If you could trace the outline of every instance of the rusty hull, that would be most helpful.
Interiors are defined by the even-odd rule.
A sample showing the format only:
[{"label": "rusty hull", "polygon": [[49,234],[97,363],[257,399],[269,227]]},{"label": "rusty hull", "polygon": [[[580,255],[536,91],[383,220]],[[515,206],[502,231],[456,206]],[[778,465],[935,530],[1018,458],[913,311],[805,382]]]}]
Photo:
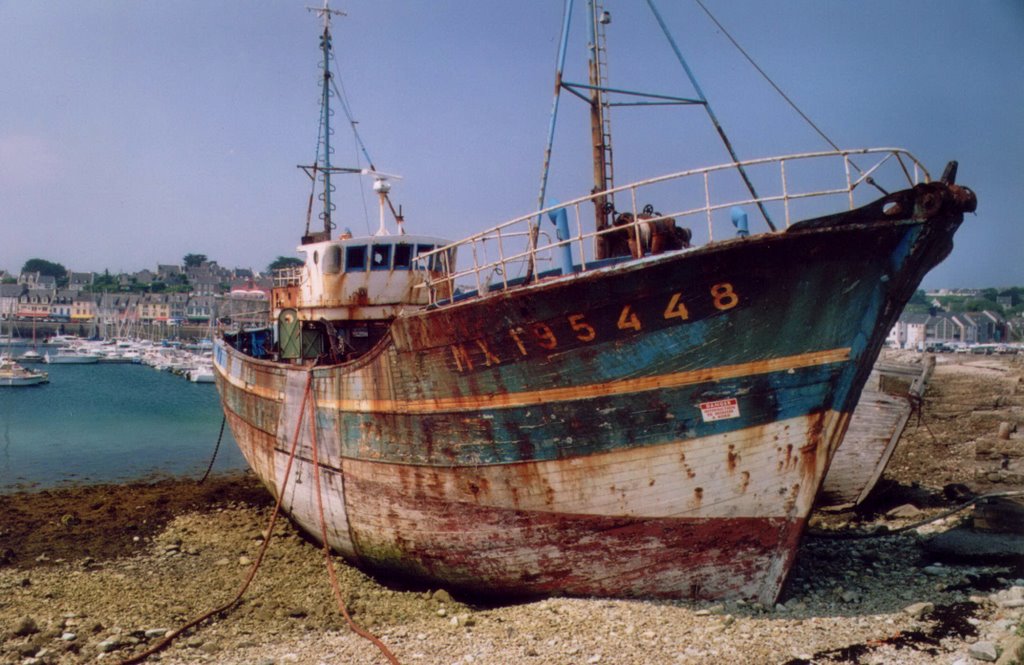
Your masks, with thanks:
[{"label": "rusty hull", "polygon": [[795,225],[786,231],[657,256],[403,313],[380,343],[359,359],[339,365],[314,367],[252,359],[221,340],[215,350],[216,381],[236,439],[257,474],[310,534],[320,533],[312,473],[322,477],[331,545],[355,563],[375,570],[484,594],[516,597],[552,594],[680,598],[746,598],[772,604],[781,591],[813,502],[886,334],[925,273],[948,253],[963,211],[942,204],[928,217],[893,219],[891,203],[915,211],[914,197],[934,191],[903,192],[851,213]]}]

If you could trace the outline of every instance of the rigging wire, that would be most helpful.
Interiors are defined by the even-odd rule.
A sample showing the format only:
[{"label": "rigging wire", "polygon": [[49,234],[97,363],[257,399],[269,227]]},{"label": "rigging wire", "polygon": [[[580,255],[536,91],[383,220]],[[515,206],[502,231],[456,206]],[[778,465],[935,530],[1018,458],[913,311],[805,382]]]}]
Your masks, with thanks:
[{"label": "rigging wire", "polygon": [[[710,11],[701,0],[694,0],[697,4],[707,15],[723,34],[744,57],[750,64],[800,116],[822,139],[838,152],[842,152],[841,148],[802,110],[796,104],[754,60],[748,53]],[[884,194],[889,194],[869,176],[866,181]],[[863,171],[851,158],[850,163],[858,172],[863,173]]]},{"label": "rigging wire", "polygon": [[[356,143],[356,165],[360,165],[359,153],[361,152],[371,170],[376,170],[375,166],[357,129],[358,122],[354,118],[348,99],[343,80],[340,75],[340,67],[332,49],[330,53],[330,59],[333,66],[333,74],[330,79],[332,89],[343,110]],[[359,186],[364,212],[364,220],[366,224],[368,235],[372,232],[369,209],[367,202],[365,186],[360,178]]]}]

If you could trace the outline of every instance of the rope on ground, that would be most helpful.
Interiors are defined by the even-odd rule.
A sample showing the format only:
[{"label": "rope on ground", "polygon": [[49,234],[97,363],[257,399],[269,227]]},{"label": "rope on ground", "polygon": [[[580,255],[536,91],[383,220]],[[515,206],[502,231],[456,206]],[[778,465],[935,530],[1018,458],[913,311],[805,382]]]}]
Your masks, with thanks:
[{"label": "rope on ground", "polygon": [[808,536],[825,539],[865,539],[887,537],[920,527],[930,523],[938,521],[956,513],[960,512],[973,505],[987,499],[1024,496],[1024,490],[1015,490],[1013,491],[997,492],[980,495],[947,511],[920,521],[895,529],[878,532],[852,532],[848,531],[838,532],[831,532],[814,529],[808,529]]},{"label": "rope on ground", "polygon": [[[339,609],[351,630],[358,635],[374,644],[383,655],[394,665],[400,665],[397,658],[381,640],[354,622],[350,615],[344,602],[331,555],[330,546],[328,542],[326,522],[323,506],[323,496],[321,491],[320,470],[318,455],[318,430],[316,414],[315,394],[312,394],[309,402],[310,416],[309,420],[312,433],[312,461],[314,469],[314,479],[322,547],[331,587]],[[310,381],[312,381],[312,370],[310,370]]]},{"label": "rope on ground", "polygon": [[207,469],[202,478],[197,481],[197,484],[203,484],[209,476],[211,472],[221,444],[226,422],[226,414],[222,416],[222,421],[220,426],[220,430],[212,456]]},{"label": "rope on ground", "polygon": [[310,374],[301,403],[288,461],[278,493],[277,499],[267,527],[267,532],[254,563],[237,594],[228,602],[197,617],[170,633],[152,647],[137,655],[122,661],[117,665],[135,665],[144,661],[152,655],[169,646],[176,638],[189,629],[218,614],[225,613],[239,602],[254,578],[261,564],[272,535],[274,526],[278,517],[298,445],[299,437],[307,400],[311,392],[312,374]]}]

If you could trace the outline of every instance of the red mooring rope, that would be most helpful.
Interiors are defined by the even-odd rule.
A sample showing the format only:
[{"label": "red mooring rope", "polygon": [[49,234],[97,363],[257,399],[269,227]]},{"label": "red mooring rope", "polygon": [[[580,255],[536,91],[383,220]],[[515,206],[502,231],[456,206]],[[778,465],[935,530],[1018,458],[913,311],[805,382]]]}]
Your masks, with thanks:
[{"label": "red mooring rope", "polygon": [[120,662],[119,665],[136,665],[170,645],[176,638],[189,629],[218,614],[228,611],[239,602],[254,578],[262,562],[273,533],[274,526],[278,517],[298,446],[300,432],[308,402],[311,410],[313,463],[324,550],[333,591],[338,602],[339,607],[352,631],[370,641],[395,665],[400,665],[399,661],[380,640],[353,622],[343,602],[330,556],[330,552],[326,537],[326,528],[320,492],[317,432],[314,401],[311,399],[313,374],[310,370],[300,406],[288,460],[273,511],[268,524],[267,532],[254,563],[240,589],[230,601],[197,617],[170,633],[152,647],[141,653]]}]

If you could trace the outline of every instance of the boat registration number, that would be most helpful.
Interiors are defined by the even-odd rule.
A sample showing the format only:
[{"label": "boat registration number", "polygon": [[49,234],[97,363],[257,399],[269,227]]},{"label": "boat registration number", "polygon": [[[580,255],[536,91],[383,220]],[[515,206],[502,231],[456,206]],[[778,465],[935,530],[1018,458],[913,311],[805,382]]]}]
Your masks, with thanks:
[{"label": "boat registration number", "polygon": [[502,330],[493,336],[450,345],[450,360],[454,370],[460,373],[496,366],[536,354],[546,354],[589,345],[604,339],[613,339],[667,326],[689,323],[736,308],[744,300],[731,282],[721,282],[685,293],[681,291],[659,297],[645,298],[632,303],[607,303],[598,311],[569,313],[556,319],[521,324]]}]

